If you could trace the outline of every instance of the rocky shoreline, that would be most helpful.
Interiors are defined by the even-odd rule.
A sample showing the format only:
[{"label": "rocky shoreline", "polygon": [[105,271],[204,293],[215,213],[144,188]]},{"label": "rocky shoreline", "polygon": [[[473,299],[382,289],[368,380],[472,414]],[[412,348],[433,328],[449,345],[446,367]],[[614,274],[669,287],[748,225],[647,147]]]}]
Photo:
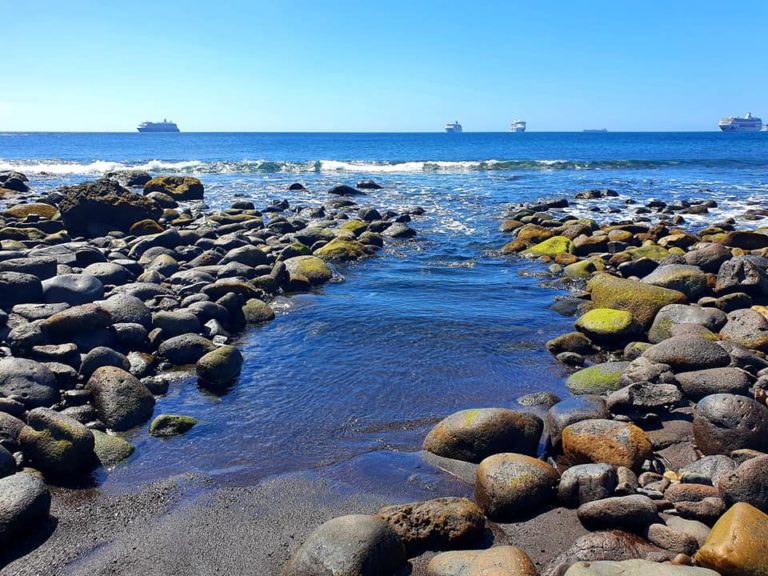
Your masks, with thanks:
[{"label": "rocky shoreline", "polygon": [[[204,540],[230,540],[209,522],[210,513],[224,523],[236,523],[252,539],[281,533],[280,552],[254,565],[282,576],[347,575],[704,576],[768,575],[762,540],[768,535],[768,306],[768,233],[741,228],[734,219],[696,227],[685,221],[718,211],[712,200],[601,208],[590,204],[619,197],[611,190],[587,190],[573,198],[509,207],[499,231],[512,236],[500,254],[539,260],[552,279],[572,290],[555,309],[574,316],[574,330],[548,341],[546,347],[568,372],[566,399],[544,392],[517,398],[518,409],[481,407],[452,414],[437,424],[424,439],[423,460],[472,486],[474,499],[449,497],[384,506],[386,499],[366,494],[357,505],[345,500],[320,513],[300,498],[314,485],[288,478],[257,490],[278,514],[290,517],[280,529],[241,510],[255,505],[235,494],[216,493],[215,503],[171,513],[152,528],[159,544],[148,546],[146,565],[129,573],[145,573],[164,562],[165,550],[205,549],[205,566],[222,566],[208,557],[221,551]],[[274,318],[269,302],[277,294],[309,290],[333,279],[335,271],[329,264],[369,256],[387,240],[413,237],[408,222],[420,209],[400,214],[356,205],[372,181],[330,189],[335,198],[319,206],[295,206],[281,200],[259,211],[246,200],[214,214],[203,208],[204,186],[195,178],[121,174],[8,206],[0,223],[0,351],[0,465],[0,493],[11,495],[0,509],[0,538],[5,548],[23,540],[26,529],[46,523],[51,503],[47,485],[80,485],[95,466],[111,467],[133,451],[118,432],[145,425],[154,414],[154,398],[169,390],[169,369],[184,365],[195,370],[202,386],[222,391],[237,378],[243,359],[230,338],[245,328]],[[142,534],[133,534],[92,563],[104,574],[130,557]],[[162,436],[182,433],[196,423],[184,415],[168,414],[155,417],[149,432]],[[186,527],[192,517],[204,531],[177,545],[162,539],[168,528]],[[9,185],[5,197],[28,194],[23,175],[0,176]],[[230,570],[252,566],[248,553],[238,550]],[[287,485],[294,496],[286,512],[277,504]],[[757,221],[767,214],[755,208],[742,220]],[[339,498],[329,490],[319,500]],[[600,212],[600,221],[583,216]]]},{"label": "rocky shoreline", "polygon": [[[647,206],[607,210],[618,219],[604,224],[569,213],[573,201],[561,199],[511,208],[499,230],[514,235],[500,253],[539,259],[576,292],[574,299],[558,308],[577,315],[573,331],[548,341],[547,349],[572,372],[566,382],[569,399],[542,392],[518,399],[521,409],[481,408],[457,412],[436,425],[424,439],[424,449],[437,457],[436,464],[474,483],[474,499],[445,498],[382,508],[377,514],[338,517],[317,528],[285,564],[282,576],[411,573],[424,550],[437,551],[422,570],[428,576],[501,575],[549,576],[624,575],[736,576],[768,574],[763,542],[768,535],[768,360],[768,235],[766,229],[744,230],[732,219],[690,230],[683,215],[702,215],[717,207],[711,200],[673,204],[653,200]],[[537,566],[538,551],[524,550],[525,537],[497,539],[489,548],[486,529],[503,536],[513,522],[536,529],[538,519],[553,511],[574,514],[584,532],[572,534],[555,558]],[[588,190],[575,197],[583,214],[583,202],[619,196],[610,190]],[[745,215],[745,220],[761,220],[766,214],[758,208]],[[556,527],[552,538],[563,535]]]},{"label": "rocky shoreline", "polygon": [[334,265],[374,255],[385,243],[414,237],[417,232],[407,224],[421,209],[400,213],[360,205],[377,183],[363,180],[356,188],[342,184],[329,190],[326,201],[293,206],[281,199],[259,210],[248,200],[236,201],[228,210],[212,211],[204,204],[205,188],[198,178],[129,173],[110,174],[101,179],[36,195],[23,173],[1,173],[0,182],[0,322],[0,542],[4,550],[15,546],[26,534],[47,522],[52,499],[48,486],[89,486],[92,470],[112,467],[132,454],[134,447],[119,434],[150,422],[148,434],[161,437],[183,434],[197,423],[185,414],[156,414],[154,398],[166,394],[180,370],[196,373],[201,388],[220,394],[235,383],[245,359],[232,341],[248,326],[269,322],[276,317],[270,303],[275,296],[313,290],[328,282],[342,280]]}]

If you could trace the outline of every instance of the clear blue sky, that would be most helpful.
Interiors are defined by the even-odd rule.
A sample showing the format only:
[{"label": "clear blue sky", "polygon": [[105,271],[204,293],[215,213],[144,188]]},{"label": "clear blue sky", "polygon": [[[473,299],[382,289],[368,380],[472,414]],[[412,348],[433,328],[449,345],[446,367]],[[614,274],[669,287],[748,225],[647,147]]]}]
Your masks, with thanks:
[{"label": "clear blue sky", "polygon": [[0,0],[2,91],[0,95],[0,130],[133,130],[139,121],[170,117],[185,131],[439,131],[446,121],[460,120],[466,131],[505,131],[511,120],[524,118],[533,132],[605,127],[611,130],[713,130],[719,117],[750,111],[768,121],[768,1],[677,0],[459,1],[184,0],[170,1]]}]

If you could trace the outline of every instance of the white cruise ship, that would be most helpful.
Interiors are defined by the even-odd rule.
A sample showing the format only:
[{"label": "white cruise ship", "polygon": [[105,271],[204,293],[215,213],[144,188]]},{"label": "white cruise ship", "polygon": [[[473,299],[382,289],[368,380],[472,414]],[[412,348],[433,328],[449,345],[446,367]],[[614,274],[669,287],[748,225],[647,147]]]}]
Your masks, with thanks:
[{"label": "white cruise ship", "polygon": [[526,131],[527,123],[524,121],[520,120],[516,120],[510,124],[510,131],[513,132],[524,132]]},{"label": "white cruise ship", "polygon": [[753,116],[751,113],[747,113],[744,117],[729,117],[722,119],[719,123],[720,129],[725,132],[737,131],[741,132],[748,131],[760,131],[763,125],[761,118]]},{"label": "white cruise ship", "polygon": [[146,121],[141,123],[137,128],[138,131],[143,133],[150,132],[178,132],[180,131],[175,122],[165,119],[161,122],[156,122]]},{"label": "white cruise ship", "polygon": [[461,124],[457,121],[452,122],[448,123],[445,126],[445,131],[448,133],[462,133],[462,128]]}]

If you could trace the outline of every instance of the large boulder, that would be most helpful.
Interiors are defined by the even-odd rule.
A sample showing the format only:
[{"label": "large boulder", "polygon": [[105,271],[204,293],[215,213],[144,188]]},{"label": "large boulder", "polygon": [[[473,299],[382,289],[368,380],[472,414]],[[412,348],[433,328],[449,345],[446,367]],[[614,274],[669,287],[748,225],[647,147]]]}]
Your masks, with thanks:
[{"label": "large boulder", "polygon": [[504,452],[512,452],[535,456],[543,428],[543,422],[538,416],[503,408],[486,408],[465,410],[453,414],[436,425],[425,438],[423,448],[430,452],[445,457],[473,462],[479,462],[491,455]]},{"label": "large boulder", "polygon": [[694,411],[693,430],[696,444],[700,451],[706,455],[719,454],[729,454],[734,450],[747,448],[762,451],[768,451],[768,408],[752,399],[744,396],[729,394],[714,394],[705,397],[699,402]]},{"label": "large boulder", "polygon": [[632,424],[612,420],[600,419],[592,419],[577,422],[568,426],[563,430],[562,437],[563,452],[568,460],[574,464],[591,463],[605,463],[617,466],[622,466],[638,471],[646,460],[650,459],[653,455],[651,443],[643,430]]},{"label": "large boulder", "polygon": [[768,540],[768,515],[746,503],[736,503],[718,520],[712,529],[704,545],[695,555],[695,559],[700,565],[714,570],[722,576],[765,576],[768,572],[768,556],[765,552],[765,545]]},{"label": "large boulder", "polygon": [[452,498],[448,497],[419,502],[384,507],[378,513],[403,542],[410,555],[423,550],[447,550],[466,547],[483,539],[485,528],[485,518],[479,507],[473,502],[465,498]]},{"label": "large boulder", "polygon": [[215,348],[214,343],[202,336],[195,334],[183,334],[166,340],[159,346],[158,350],[159,354],[167,359],[172,363],[176,365],[182,365],[193,364],[197,362],[206,354]]},{"label": "large boulder", "polygon": [[666,264],[658,267],[651,273],[643,278],[642,282],[660,287],[678,291],[684,294],[691,300],[696,300],[707,291],[707,280],[706,276],[698,267],[680,264]]},{"label": "large boulder", "polygon": [[615,277],[605,273],[598,273],[589,280],[588,285],[594,307],[624,310],[631,312],[642,328],[647,329],[651,324],[657,313],[665,306],[676,303],[683,304],[687,302],[686,296],[678,291],[660,287],[638,281]]},{"label": "large boulder", "polygon": [[281,571],[281,576],[392,576],[407,563],[405,546],[384,519],[374,516],[352,515],[334,518],[322,525],[313,532],[293,555]]},{"label": "large boulder", "polygon": [[719,269],[715,286],[715,291],[719,294],[735,292],[743,292],[753,295],[762,295],[768,293],[768,278],[764,270],[748,257],[744,256],[739,256],[723,262]]},{"label": "large boulder", "polygon": [[112,324],[113,320],[112,316],[104,307],[90,303],[71,307],[59,312],[55,313],[45,320],[44,324],[48,333],[53,339],[67,342],[74,333],[94,331],[105,328]]},{"label": "large boulder", "polygon": [[94,371],[87,383],[87,388],[92,394],[94,407],[100,419],[108,428],[118,431],[127,430],[148,420],[154,409],[155,399],[149,390],[134,376],[123,369],[112,366],[102,366]]},{"label": "large boulder", "polygon": [[716,308],[704,308],[699,306],[689,305],[673,304],[664,307],[658,312],[648,333],[648,341],[655,344],[672,337],[671,331],[674,326],[681,324],[697,324],[703,326],[709,330],[716,333],[725,325],[728,319],[724,312]]},{"label": "large boulder", "polygon": [[92,432],[77,420],[48,408],[37,408],[29,412],[26,425],[19,434],[19,443],[23,452],[33,466],[45,474],[46,478],[66,482],[73,482],[90,471],[96,462],[94,450],[94,438]]},{"label": "large boulder", "polygon": [[284,262],[288,273],[292,276],[298,275],[306,278],[312,286],[322,284],[330,280],[333,276],[333,272],[323,260],[316,256],[305,255],[286,259]]},{"label": "large boulder", "polygon": [[639,328],[630,312],[623,310],[596,308],[587,312],[578,319],[575,324],[576,329],[588,336],[592,341],[617,347],[637,333]]},{"label": "large boulder", "polygon": [[50,495],[43,482],[32,474],[22,472],[0,479],[0,546],[5,547],[8,540],[16,535],[20,535],[34,528],[37,523],[47,519],[51,500]]},{"label": "large boulder", "polygon": [[521,454],[504,453],[491,456],[482,461],[476,470],[475,489],[475,499],[489,518],[496,520],[510,519],[533,512],[553,500],[560,475],[555,468],[535,458]]},{"label": "large boulder", "polygon": [[91,303],[101,298],[104,294],[104,286],[96,277],[84,274],[62,274],[46,280],[42,282],[43,294],[44,301],[48,303],[56,303],[63,302],[73,306]]},{"label": "large boulder", "polygon": [[727,351],[716,343],[709,339],[701,336],[693,335],[689,336],[676,336],[663,341],[646,350],[642,356],[655,363],[667,365],[675,371],[690,371],[728,366],[730,362],[730,357]]},{"label": "large boulder", "polygon": [[731,367],[724,367],[677,373],[675,379],[687,397],[693,400],[698,400],[708,395],[721,393],[747,395],[752,382],[752,378],[749,373],[742,369]]},{"label": "large boulder", "polygon": [[153,178],[144,184],[144,194],[147,195],[153,192],[159,192],[168,195],[176,200],[186,201],[191,200],[202,200],[204,197],[204,187],[202,183],[199,179],[193,177],[175,176],[161,176]]},{"label": "large boulder", "polygon": [[45,365],[29,359],[9,357],[0,359],[0,395],[17,400],[29,409],[46,406],[50,406],[59,400],[60,396],[55,375]]},{"label": "large boulder", "polygon": [[74,186],[69,186],[58,189],[64,196],[59,206],[64,225],[71,233],[84,236],[99,236],[111,230],[119,230],[127,233],[135,222],[147,219],[157,220],[162,214],[162,208],[152,200],[133,193],[121,186],[114,180],[103,179],[97,181],[87,182]]}]

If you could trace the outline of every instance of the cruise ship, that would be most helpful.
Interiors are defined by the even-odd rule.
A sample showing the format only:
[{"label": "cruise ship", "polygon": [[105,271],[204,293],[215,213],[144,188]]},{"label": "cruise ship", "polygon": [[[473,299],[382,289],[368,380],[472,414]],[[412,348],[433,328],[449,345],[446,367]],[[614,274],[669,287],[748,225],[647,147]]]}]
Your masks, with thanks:
[{"label": "cruise ship", "polygon": [[461,124],[457,121],[452,122],[448,123],[445,126],[445,131],[449,133],[459,133],[463,132]]},{"label": "cruise ship", "polygon": [[729,117],[722,119],[719,123],[720,129],[725,132],[738,131],[760,131],[763,125],[761,118],[753,116],[751,113],[747,113],[744,117]]},{"label": "cruise ship", "polygon": [[179,127],[173,122],[165,119],[161,122],[156,122],[146,121],[141,123],[136,129],[140,132],[180,132]]},{"label": "cruise ship", "polygon": [[510,131],[513,132],[525,132],[526,130],[527,125],[525,121],[519,120],[515,120],[510,126]]}]

